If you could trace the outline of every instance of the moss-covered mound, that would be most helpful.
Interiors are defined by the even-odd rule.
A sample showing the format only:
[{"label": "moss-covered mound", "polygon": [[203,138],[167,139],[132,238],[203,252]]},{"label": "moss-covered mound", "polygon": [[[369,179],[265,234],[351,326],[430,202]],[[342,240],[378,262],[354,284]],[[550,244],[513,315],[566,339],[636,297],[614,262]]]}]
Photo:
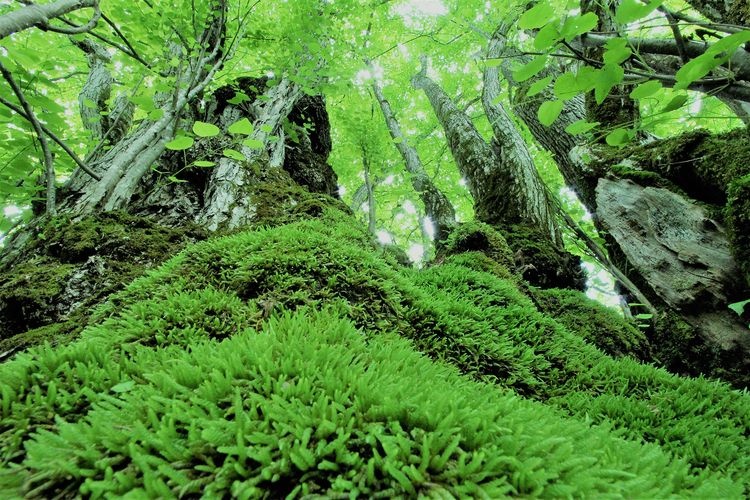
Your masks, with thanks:
[{"label": "moss-covered mound", "polygon": [[197,227],[177,229],[161,226],[145,218],[133,216],[120,212],[109,212],[88,216],[76,221],[63,216],[55,218],[40,226],[16,263],[0,273],[0,352],[38,344],[45,340],[60,341],[77,333],[84,325],[89,309],[142,274],[145,270],[161,263],[189,243],[206,238],[206,232]]},{"label": "moss-covered mound", "polygon": [[502,229],[502,233],[509,246],[514,253],[515,266],[524,279],[533,285],[544,288],[568,288],[576,290],[585,290],[585,275],[581,267],[581,262],[580,258],[564,250],[556,248],[550,244],[549,239],[536,227],[520,224],[516,224]]},{"label": "moss-covered mound", "polygon": [[148,496],[231,495],[242,497],[359,494],[499,497],[504,495],[665,497],[669,495],[741,498],[750,484],[750,397],[720,383],[675,376],[628,358],[612,358],[537,309],[512,280],[495,273],[500,263],[477,251],[455,253],[428,270],[402,269],[382,259],[368,237],[346,214],[326,208],[319,219],[241,233],[194,244],[117,295],[96,313],[78,341],[66,346],[37,348],[1,365],[0,490],[6,496],[120,495],[130,491]]},{"label": "moss-covered mound", "polygon": [[541,311],[551,316],[573,333],[579,334],[583,339],[597,347],[607,354],[616,357],[628,355],[642,361],[651,361],[650,347],[645,334],[634,325],[612,310],[578,292],[564,289],[535,289],[533,296],[534,301]]}]

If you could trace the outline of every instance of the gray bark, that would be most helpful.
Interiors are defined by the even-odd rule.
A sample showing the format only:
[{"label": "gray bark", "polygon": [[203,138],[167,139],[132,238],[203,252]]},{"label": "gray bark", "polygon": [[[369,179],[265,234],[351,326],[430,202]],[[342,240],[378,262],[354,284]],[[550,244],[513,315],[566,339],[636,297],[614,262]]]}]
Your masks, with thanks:
[{"label": "gray bark", "polygon": [[362,148],[362,156],[364,179],[364,185],[366,193],[368,212],[368,230],[373,236],[376,232],[376,201],[374,197],[374,186],[370,174],[370,170],[368,154],[364,145]]},{"label": "gray bark", "polygon": [[124,208],[137,189],[139,183],[153,164],[165,150],[165,144],[174,137],[175,127],[186,105],[202,93],[222,64],[223,56],[223,38],[226,8],[226,1],[216,0],[214,10],[201,37],[205,44],[200,52],[184,60],[174,94],[162,103],[163,116],[155,121],[145,121],[135,130],[119,142],[94,163],[92,169],[101,179],[96,179],[79,171],[74,172],[66,186],[67,191],[74,194],[63,202],[64,210],[81,215],[98,209],[113,210]]},{"label": "gray bark", "polygon": [[80,9],[87,8],[92,8],[99,4],[97,0],[59,0],[46,4],[29,4],[19,9],[6,14],[0,17],[0,39],[10,35],[34,26],[46,25],[51,20]]},{"label": "gray bark", "polygon": [[251,139],[259,141],[264,144],[264,149],[243,146],[241,150],[247,161],[242,162],[226,157],[220,159],[218,164],[213,170],[205,197],[205,204],[198,218],[199,222],[211,231],[221,228],[232,229],[251,222],[254,215],[253,201],[247,191],[255,175],[255,170],[260,164],[270,162],[271,154],[265,149],[268,145],[268,138],[275,131],[281,130],[282,123],[294,105],[303,95],[300,87],[285,78],[266,92],[266,100],[259,112]]},{"label": "gray bark", "polygon": [[439,242],[444,240],[456,225],[455,211],[451,203],[442,191],[435,185],[427,174],[415,148],[409,145],[391,108],[389,103],[383,94],[382,89],[377,82],[373,82],[372,89],[379,104],[390,133],[396,147],[404,160],[406,168],[409,173],[412,185],[424,204],[426,214],[435,226],[435,240]]},{"label": "gray bark", "polygon": [[[507,186],[508,195],[515,200],[523,220],[531,222],[549,235],[549,239],[558,247],[562,247],[562,238],[551,207],[546,188],[540,178],[526,144],[505,108],[497,100],[500,95],[499,67],[489,65],[484,71],[482,99],[485,113],[493,129],[494,137],[491,143],[504,168],[508,169],[513,182]],[[504,28],[499,28],[488,43],[487,58],[499,58],[504,52]]]},{"label": "gray bark", "polygon": [[[536,141],[552,154],[566,183],[583,200],[590,199],[590,192],[585,163],[582,159],[581,148],[584,138],[571,135],[565,131],[566,127],[586,117],[585,100],[584,95],[578,95],[566,101],[558,118],[548,127],[539,122],[537,113],[543,102],[557,99],[549,86],[533,97],[528,97],[525,92],[534,81],[560,73],[550,66],[538,74],[536,78],[523,83],[515,81],[512,70],[513,61],[529,62],[530,58],[502,40],[504,51],[500,54],[505,58],[501,68],[505,78],[513,92],[511,100],[513,111],[525,124]],[[497,30],[492,37],[496,39],[501,36],[501,30]]]},{"label": "gray bark", "polygon": [[508,169],[503,166],[490,146],[481,136],[469,117],[455,105],[440,87],[426,75],[425,60],[422,71],[412,78],[412,86],[425,92],[444,131],[447,141],[460,172],[467,182],[468,188],[474,199],[474,212],[478,220],[493,225],[500,225],[522,222],[522,215],[519,207],[508,193],[509,188],[516,182]]},{"label": "gray bark", "polygon": [[87,79],[79,95],[79,110],[84,128],[90,131],[95,140],[102,140],[107,129],[103,112],[107,111],[107,102],[110,97],[113,79],[106,65],[110,62],[111,58],[105,49],[99,45],[89,40],[73,43],[86,53],[90,70]]}]

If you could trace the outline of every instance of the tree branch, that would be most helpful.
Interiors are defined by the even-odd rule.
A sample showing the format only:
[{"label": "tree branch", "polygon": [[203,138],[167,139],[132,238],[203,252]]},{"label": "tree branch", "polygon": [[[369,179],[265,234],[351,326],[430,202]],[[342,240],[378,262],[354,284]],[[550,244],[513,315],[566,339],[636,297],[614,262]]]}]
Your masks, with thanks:
[{"label": "tree branch", "polygon": [[85,8],[94,8],[98,10],[98,0],[58,0],[58,1],[42,5],[30,4],[22,8],[4,15],[0,17],[0,39],[1,39],[14,33],[19,32],[34,26],[41,27],[47,26],[50,20],[57,18],[74,11]]},{"label": "tree branch", "polygon": [[46,180],[46,213],[53,216],[56,212],[55,174],[52,157],[42,126],[25,97],[21,88],[10,73],[0,61],[0,73],[8,83],[22,106],[38,137],[39,142],[43,152]]},{"label": "tree branch", "polygon": [[[100,180],[100,177],[87,166],[75,153],[70,147],[55,134],[46,127],[45,125],[41,124],[43,132],[54,142],[64,150],[82,170],[96,180]],[[4,98],[0,96],[0,104],[4,105],[18,114],[23,118],[29,121],[31,121],[22,108],[17,106]]]}]

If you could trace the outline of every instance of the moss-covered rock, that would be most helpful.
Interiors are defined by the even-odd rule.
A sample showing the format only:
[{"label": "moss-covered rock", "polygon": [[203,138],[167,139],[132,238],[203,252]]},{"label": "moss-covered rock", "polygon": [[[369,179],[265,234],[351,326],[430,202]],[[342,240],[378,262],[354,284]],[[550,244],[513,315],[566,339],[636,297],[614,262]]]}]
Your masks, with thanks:
[{"label": "moss-covered rock", "polygon": [[585,289],[585,275],[581,267],[581,262],[580,258],[562,249],[556,248],[538,228],[526,225],[516,224],[503,229],[502,233],[508,245],[514,254],[514,265],[524,279],[534,286],[545,288],[566,288],[581,290]]},{"label": "moss-covered rock", "polygon": [[594,168],[603,175],[607,171],[619,177],[632,180],[643,186],[660,187],[683,193],[706,206],[715,217],[726,224],[737,262],[742,269],[746,285],[750,288],[750,243],[747,239],[750,208],[747,204],[748,194],[748,179],[750,175],[750,133],[745,129],[738,129],[722,134],[712,134],[705,130],[700,129],[677,136],[646,144],[628,146],[621,149],[604,149]]},{"label": "moss-covered rock", "polygon": [[651,348],[645,334],[632,323],[611,309],[585,296],[582,292],[563,289],[534,289],[533,294],[533,299],[541,311],[551,316],[573,333],[579,335],[588,342],[596,346],[604,352],[614,357],[629,356],[642,361],[652,361],[651,354]]},{"label": "moss-covered rock", "polygon": [[[146,270],[161,263],[189,243],[206,238],[206,232],[196,226],[178,229],[162,226],[144,217],[133,216],[122,212],[107,212],[88,216],[75,221],[63,216],[57,217],[36,228],[34,238],[24,251],[24,256],[3,272],[0,281],[0,352],[21,349],[51,337],[71,338],[84,327],[89,310],[112,293],[121,289]],[[23,334],[30,330],[35,330],[28,335]]]}]

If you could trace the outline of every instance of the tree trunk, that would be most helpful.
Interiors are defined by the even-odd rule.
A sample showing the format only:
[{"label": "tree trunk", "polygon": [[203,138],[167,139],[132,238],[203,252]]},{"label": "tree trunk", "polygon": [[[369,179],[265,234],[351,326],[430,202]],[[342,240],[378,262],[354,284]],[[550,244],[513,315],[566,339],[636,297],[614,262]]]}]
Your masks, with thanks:
[{"label": "tree trunk", "polygon": [[415,148],[408,143],[408,138],[403,134],[389,103],[386,99],[378,82],[373,82],[372,86],[373,92],[380,107],[392,138],[404,161],[406,169],[409,174],[412,185],[424,204],[426,213],[435,229],[435,244],[439,247],[456,225],[456,218],[454,209],[451,203],[445,195],[432,181],[427,174]]},{"label": "tree trunk", "polygon": [[516,266],[526,280],[536,286],[582,289],[586,281],[580,266],[580,259],[564,250],[557,225],[552,217],[550,202],[520,135],[509,131],[510,121],[495,104],[496,80],[491,73],[487,75],[490,87],[484,95],[485,105],[492,120],[495,135],[491,146],[484,140],[466,113],[458,108],[440,86],[426,76],[426,63],[424,59],[422,71],[412,78],[412,85],[425,92],[442,127],[453,156],[460,171],[466,180],[474,201],[475,218],[502,231],[516,255]]}]

